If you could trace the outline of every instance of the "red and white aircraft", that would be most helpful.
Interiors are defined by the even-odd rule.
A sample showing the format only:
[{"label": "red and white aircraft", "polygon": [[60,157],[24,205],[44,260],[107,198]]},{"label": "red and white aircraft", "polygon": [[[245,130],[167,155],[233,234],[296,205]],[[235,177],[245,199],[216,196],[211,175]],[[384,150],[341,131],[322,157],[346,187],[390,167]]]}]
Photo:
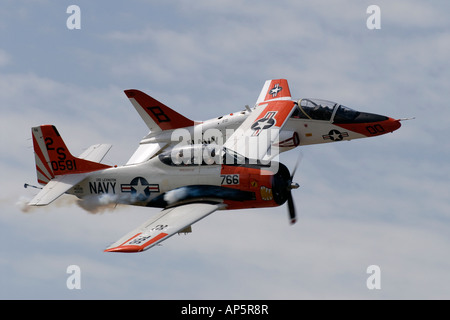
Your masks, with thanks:
[{"label": "red and white aircraft", "polygon": [[333,102],[315,99],[292,100],[287,80],[279,79],[266,81],[254,107],[202,122],[192,121],[139,90],[125,90],[126,95],[150,129],[149,134],[142,139],[136,151],[125,165],[117,167],[99,163],[112,146],[105,144],[93,145],[78,157],[72,155],[55,127],[51,125],[32,127],[32,133],[38,182],[44,187],[28,204],[36,207],[46,205],[65,193],[74,195],[82,199],[95,198],[113,203],[163,208],[161,212],[108,247],[106,252],[139,252],[150,248],[177,233],[190,231],[191,225],[215,211],[221,209],[240,209],[278,206],[288,202],[290,223],[297,221],[291,191],[299,185],[293,182],[294,169],[291,174],[286,166],[274,160],[278,153],[303,145],[322,143],[376,136],[397,130],[400,126],[400,121],[384,116],[356,111]]}]

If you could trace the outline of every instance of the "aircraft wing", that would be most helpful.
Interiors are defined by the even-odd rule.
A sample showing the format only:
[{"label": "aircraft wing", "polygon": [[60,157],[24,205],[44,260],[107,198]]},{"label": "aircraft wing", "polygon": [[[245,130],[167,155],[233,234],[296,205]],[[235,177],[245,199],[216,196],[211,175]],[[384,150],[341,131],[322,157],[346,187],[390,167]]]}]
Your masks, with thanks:
[{"label": "aircraft wing", "polygon": [[97,144],[91,146],[82,153],[79,157],[79,158],[95,162],[100,162],[111,148],[113,146],[110,144]]},{"label": "aircraft wing", "polygon": [[[160,102],[141,91],[133,89],[124,90],[125,93],[136,110],[150,130],[150,132],[140,143],[139,147],[128,161],[126,165],[141,163],[148,160],[168,144],[172,130],[187,127],[194,126],[195,122],[187,118]],[[146,138],[155,137],[161,138],[162,134],[167,141],[159,141],[151,142]]]},{"label": "aircraft wing", "polygon": [[140,226],[124,236],[106,249],[105,252],[138,252],[146,250],[154,246],[186,228],[215,211],[221,208],[223,204],[192,203],[171,208],[165,209],[159,213],[156,217],[153,217]]},{"label": "aircraft wing", "polygon": [[63,175],[57,176],[47,183],[42,189],[27,205],[34,206],[43,206],[49,204],[55,200],[75,185],[84,179],[89,173],[80,173],[78,174],[73,174]]},{"label": "aircraft wing", "polygon": [[128,98],[148,127],[151,132],[159,132],[164,130],[168,130],[192,126],[193,126],[195,122],[187,118],[141,91],[133,89],[129,89],[124,91]]},{"label": "aircraft wing", "polygon": [[273,145],[277,145],[280,131],[283,127],[295,109],[295,104],[291,100],[291,96],[287,80],[283,79],[267,80],[257,100],[256,106],[241,125],[228,139],[224,145],[226,148],[250,159],[264,160],[268,160],[279,154]]},{"label": "aircraft wing", "polygon": [[138,148],[127,162],[126,165],[141,163],[148,160],[154,156],[160,150],[167,145],[167,142],[157,142],[153,143],[148,143],[140,144]]}]

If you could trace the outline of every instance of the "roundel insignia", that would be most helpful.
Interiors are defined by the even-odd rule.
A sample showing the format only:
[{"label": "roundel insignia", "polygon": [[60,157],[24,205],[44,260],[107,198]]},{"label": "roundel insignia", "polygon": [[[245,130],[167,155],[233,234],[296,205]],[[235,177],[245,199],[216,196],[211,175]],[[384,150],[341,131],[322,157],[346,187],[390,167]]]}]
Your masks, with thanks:
[{"label": "roundel insignia", "polygon": [[254,130],[260,130],[267,129],[271,127],[275,124],[275,120],[271,118],[270,119],[266,118],[262,118],[262,119],[256,121],[251,127]]},{"label": "roundel insignia", "polygon": [[253,136],[258,136],[262,129],[263,130],[268,129],[275,125],[276,121],[274,118],[276,111],[269,111],[264,117],[258,120],[257,120],[252,124],[251,129],[254,130]]},{"label": "roundel insignia", "polygon": [[269,94],[273,95],[272,96],[272,97],[276,97],[277,95],[283,88],[278,85],[280,84],[276,84],[271,90],[270,88]]},{"label": "roundel insignia", "polygon": [[344,137],[349,137],[348,132],[341,132],[337,130],[333,129],[334,130],[330,130],[328,134],[322,136],[324,140],[331,139],[329,140],[335,141],[339,141],[343,140]]},{"label": "roundel insignia", "polygon": [[159,192],[159,185],[157,184],[149,184],[147,180],[145,178],[141,177],[136,177],[129,183],[131,184],[121,184],[121,191],[125,193],[129,192],[130,193],[135,197],[137,201],[143,201],[147,200],[151,193],[152,192]]}]

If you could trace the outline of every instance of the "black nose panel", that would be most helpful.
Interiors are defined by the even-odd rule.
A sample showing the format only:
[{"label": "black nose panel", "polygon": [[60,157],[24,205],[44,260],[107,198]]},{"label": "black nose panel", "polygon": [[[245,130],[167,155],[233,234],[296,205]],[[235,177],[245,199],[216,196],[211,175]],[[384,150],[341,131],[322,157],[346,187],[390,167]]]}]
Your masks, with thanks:
[{"label": "black nose panel", "polygon": [[376,114],[361,112],[353,121],[353,123],[366,123],[383,121],[390,119],[388,117]]},{"label": "black nose panel", "polygon": [[343,114],[339,113],[339,109],[338,112],[335,117],[333,123],[339,124],[358,123],[367,123],[383,121],[390,119],[388,117],[376,114],[361,112],[354,112],[350,114]]}]

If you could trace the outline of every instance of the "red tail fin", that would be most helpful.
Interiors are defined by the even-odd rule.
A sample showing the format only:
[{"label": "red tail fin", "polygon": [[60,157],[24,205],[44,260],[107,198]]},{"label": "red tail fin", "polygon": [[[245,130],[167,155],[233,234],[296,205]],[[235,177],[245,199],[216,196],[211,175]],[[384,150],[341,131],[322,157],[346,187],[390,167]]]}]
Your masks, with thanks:
[{"label": "red tail fin", "polygon": [[162,103],[144,93],[138,90],[131,89],[129,90],[125,90],[125,93],[139,114],[152,132],[166,130],[188,127],[194,125],[194,122],[168,107]]},{"label": "red tail fin", "polygon": [[275,79],[273,80],[267,80],[264,85],[257,100],[256,105],[270,100],[278,99],[282,99],[287,100],[291,99],[291,95],[287,79]]},{"label": "red tail fin", "polygon": [[83,173],[110,168],[110,166],[99,163],[78,158],[73,156],[69,151],[55,126],[49,125],[45,125],[32,128],[32,135],[35,154],[36,166],[39,184],[45,184],[57,175],[64,175],[78,173]]}]

